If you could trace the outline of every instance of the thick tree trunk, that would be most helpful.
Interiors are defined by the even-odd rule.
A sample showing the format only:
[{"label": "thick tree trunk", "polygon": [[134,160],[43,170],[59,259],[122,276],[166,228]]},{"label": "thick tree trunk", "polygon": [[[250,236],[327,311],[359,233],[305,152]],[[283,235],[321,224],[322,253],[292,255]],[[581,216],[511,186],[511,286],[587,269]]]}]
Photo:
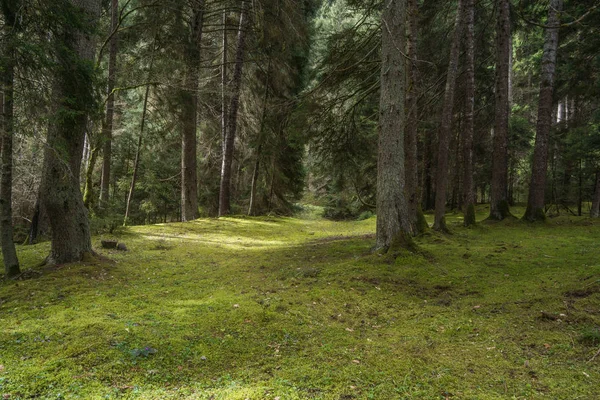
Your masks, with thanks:
[{"label": "thick tree trunk", "polygon": [[495,118],[493,146],[492,175],[490,197],[490,219],[502,220],[510,215],[508,196],[508,132],[509,110],[510,44],[510,0],[498,0],[498,9],[499,15],[497,24],[496,43],[497,47],[496,51],[497,57],[496,63]]},{"label": "thick tree trunk", "polygon": [[[53,97],[56,118],[49,125],[42,180],[40,189],[41,197],[50,221],[52,236],[49,263],[63,263],[79,261],[92,251],[88,214],[83,202],[79,181],[81,162],[89,105],[93,104],[92,71],[88,64],[93,64],[95,49],[94,42],[91,37],[67,27],[55,39],[59,62],[54,76]],[[100,0],[72,0],[73,5],[82,10],[82,17],[87,19],[84,26],[96,26],[100,12]]]},{"label": "thick tree trunk", "polygon": [[436,184],[435,215],[433,229],[440,231],[447,231],[447,227],[445,221],[448,179],[448,169],[449,149],[451,134],[453,109],[457,74],[458,68],[460,44],[463,29],[464,13],[464,5],[463,0],[459,0],[455,24],[455,29],[452,42],[449,63],[446,80],[443,107],[438,139],[438,159],[436,175]]},{"label": "thick tree trunk", "polygon": [[381,54],[382,58],[381,77],[380,112],[379,118],[380,124],[378,155],[377,210],[376,248],[386,251],[391,248],[404,247],[410,242],[413,232],[408,205],[405,195],[405,166],[404,143],[406,60],[399,49],[404,49],[406,39],[405,30],[406,0],[391,0],[384,3],[382,18],[382,43]]},{"label": "thick tree trunk", "polygon": [[538,109],[538,114],[532,171],[527,208],[523,218],[528,221],[545,220],[545,193],[548,156],[548,144],[552,120],[553,98],[559,30],[559,14],[562,8],[562,0],[551,0],[550,3],[542,61],[542,68]]},{"label": "thick tree trunk", "polygon": [[234,71],[232,79],[231,92],[231,98],[230,102],[226,136],[224,146],[221,174],[219,205],[219,216],[229,215],[231,211],[231,179],[235,140],[237,127],[237,117],[241,90],[242,76],[243,69],[246,50],[246,39],[249,27],[249,14],[247,1],[242,1],[237,41]]},{"label": "thick tree trunk", "polygon": [[115,97],[113,92],[115,87],[116,75],[116,62],[118,47],[118,34],[115,32],[118,26],[119,20],[119,4],[118,0],[111,0],[111,34],[109,54],[107,94],[106,113],[106,118],[102,127],[103,155],[103,161],[100,194],[100,207],[109,202],[109,190],[111,173],[112,143],[113,122]]},{"label": "thick tree trunk", "polygon": [[197,160],[197,116],[199,73],[199,66],[201,58],[201,45],[204,17],[204,0],[195,2],[190,29],[190,37],[185,49],[184,60],[186,68],[183,93],[182,91],[183,105],[181,115],[181,121],[183,129],[182,140],[182,156],[181,173],[182,177],[181,198],[181,215],[182,221],[190,221],[196,219],[198,215]]},{"label": "thick tree trunk", "polygon": [[591,218],[600,218],[600,172],[599,170],[596,174],[596,181],[594,195],[591,206],[590,215]]},{"label": "thick tree trunk", "polygon": [[15,50],[13,46],[14,31],[15,27],[13,19],[5,15],[5,40],[2,58],[2,73],[1,78],[2,90],[0,102],[0,111],[2,115],[1,138],[1,160],[2,158],[0,185],[0,238],[6,277],[13,277],[20,274],[20,268],[13,237],[12,214],[12,188],[13,152],[14,112],[13,108],[14,90],[14,65]]},{"label": "thick tree trunk", "polygon": [[475,224],[475,205],[473,181],[473,152],[474,118],[475,86],[474,57],[474,0],[466,0],[466,36],[465,40],[466,50],[466,79],[465,92],[466,101],[464,119],[464,128],[462,136],[463,166],[463,189],[462,193],[464,218],[464,226],[470,226]]},{"label": "thick tree trunk", "polygon": [[419,14],[417,0],[408,0],[407,4],[408,8],[407,18],[408,24],[408,31],[407,52],[410,59],[408,62],[408,76],[409,86],[406,92],[406,109],[407,119],[406,123],[405,148],[406,193],[409,210],[410,220],[415,233],[423,232],[428,226],[421,208],[418,193],[418,158],[417,146],[418,124],[418,87],[419,83],[418,54],[417,50],[418,40],[418,26]]}]

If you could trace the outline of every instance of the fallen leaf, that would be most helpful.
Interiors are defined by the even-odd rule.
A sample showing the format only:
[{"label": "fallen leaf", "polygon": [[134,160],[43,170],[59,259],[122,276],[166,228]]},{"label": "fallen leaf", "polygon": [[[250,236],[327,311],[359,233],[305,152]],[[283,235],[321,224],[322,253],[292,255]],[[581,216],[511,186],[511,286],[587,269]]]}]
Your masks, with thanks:
[{"label": "fallen leaf", "polygon": [[544,347],[547,349],[551,348],[551,345],[547,343],[546,344],[545,342]]},{"label": "fallen leaf", "polygon": [[344,329],[349,332],[353,332],[354,330],[350,328],[349,329],[348,327]]},{"label": "fallen leaf", "polygon": [[0,364],[0,372],[3,372],[5,370],[5,366]]}]

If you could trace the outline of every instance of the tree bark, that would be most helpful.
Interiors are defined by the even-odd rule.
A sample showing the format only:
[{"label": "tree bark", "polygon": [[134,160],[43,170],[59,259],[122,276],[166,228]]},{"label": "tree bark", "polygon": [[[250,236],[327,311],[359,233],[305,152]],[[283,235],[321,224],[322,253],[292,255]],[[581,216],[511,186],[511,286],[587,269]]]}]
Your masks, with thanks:
[{"label": "tree bark", "polygon": [[103,161],[100,194],[100,205],[101,207],[107,204],[109,200],[109,189],[111,173],[112,141],[113,123],[115,96],[113,92],[115,87],[116,75],[116,61],[118,49],[118,35],[116,31],[119,21],[119,0],[111,0],[111,34],[109,52],[107,95],[106,112],[106,118],[102,127]]},{"label": "tree bark", "polygon": [[246,39],[250,20],[247,2],[242,1],[237,41],[234,71],[232,79],[231,89],[231,98],[230,102],[226,136],[224,146],[221,174],[219,205],[219,216],[229,215],[231,211],[231,182],[232,166],[237,125],[237,118],[240,96],[243,70],[246,48]]},{"label": "tree bark", "polygon": [[182,141],[182,159],[181,215],[182,221],[190,221],[198,218],[197,157],[197,115],[199,75],[199,66],[201,59],[201,45],[204,17],[204,0],[199,0],[194,3],[193,14],[190,29],[190,36],[186,45],[184,57],[185,69],[184,88],[182,93],[183,105],[181,115],[181,120],[183,128]]},{"label": "tree bark", "polygon": [[503,220],[510,215],[508,196],[508,132],[509,110],[509,88],[510,66],[510,0],[498,0],[498,10],[499,14],[497,26],[496,41],[496,53],[497,57],[496,64],[495,103],[495,117],[493,146],[492,175],[490,195],[490,219]]},{"label": "tree bark", "polygon": [[548,144],[550,131],[552,124],[553,98],[556,64],[559,35],[559,14],[562,8],[562,0],[551,0],[550,2],[542,62],[542,68],[535,144],[531,179],[527,207],[523,219],[532,222],[545,219],[545,193],[548,156]]},{"label": "tree bark", "polygon": [[455,24],[455,29],[452,42],[448,69],[447,73],[443,107],[438,139],[438,161],[436,175],[436,184],[435,215],[433,229],[440,231],[448,231],[445,221],[448,179],[448,167],[449,149],[451,134],[453,109],[457,74],[458,70],[460,39],[462,35],[464,16],[464,4],[463,0],[459,0]]},{"label": "tree bark", "polygon": [[0,238],[6,277],[13,277],[20,274],[20,267],[13,238],[12,211],[13,136],[14,132],[14,72],[15,62],[14,33],[16,28],[14,15],[8,15],[5,11],[5,32],[2,62],[2,73],[1,77],[2,91],[0,102],[0,112],[2,112],[1,141],[1,160],[2,158],[0,185]]},{"label": "tree bark", "polygon": [[[91,35],[67,26],[56,37],[55,49],[58,57],[58,64],[55,70],[53,86],[53,105],[56,117],[49,124],[43,172],[40,190],[42,199],[50,222],[52,235],[51,246],[48,263],[63,263],[80,261],[92,251],[88,214],[83,202],[79,181],[82,153],[88,114],[93,103],[92,68],[95,50],[94,42]],[[93,27],[97,24],[100,12],[100,0],[72,0],[72,5],[82,11],[81,16],[87,20],[80,26]]]},{"label": "tree bark", "polygon": [[463,163],[463,191],[462,196],[463,200],[464,226],[470,226],[476,223],[475,214],[475,203],[473,181],[473,152],[474,118],[475,86],[474,57],[474,0],[466,0],[466,36],[465,40],[466,50],[466,79],[465,92],[466,101],[464,119],[464,130],[462,135]]},{"label": "tree bark", "polygon": [[405,161],[404,148],[406,69],[406,61],[401,51],[406,45],[405,25],[406,17],[406,0],[389,0],[384,3],[382,17],[382,43],[381,54],[382,58],[379,121],[380,127],[378,149],[377,210],[376,249],[386,251],[391,248],[405,247],[410,243],[413,230],[409,213],[409,207],[405,195]]},{"label": "tree bark", "polygon": [[227,56],[228,48],[227,25],[227,11],[224,9],[222,18],[223,30],[222,47],[223,47],[221,71],[221,96],[222,94],[221,103],[221,120],[222,142],[222,149],[224,152],[225,146],[225,142],[227,134],[228,98],[227,93]]},{"label": "tree bark", "polygon": [[596,174],[596,181],[594,195],[591,206],[590,215],[591,218],[600,218],[600,172],[599,170]]},{"label": "tree bark", "polygon": [[420,205],[418,193],[418,158],[417,146],[418,124],[418,86],[420,81],[418,63],[418,45],[419,13],[417,0],[408,0],[407,5],[408,36],[407,45],[408,65],[408,78],[409,86],[406,92],[406,107],[407,119],[406,123],[405,150],[406,194],[411,222],[414,233],[419,233],[425,231],[428,227]]},{"label": "tree bark", "polygon": [[263,105],[258,136],[258,147],[257,147],[255,163],[252,177],[250,199],[249,204],[248,215],[251,216],[255,214],[256,200],[256,194],[260,168],[260,160],[262,151],[264,130],[265,123],[267,112],[267,108],[269,97],[269,91],[271,67],[271,59],[269,53],[269,59],[267,67],[265,82],[265,89],[263,101]]},{"label": "tree bark", "polygon": [[85,174],[85,180],[83,197],[84,205],[89,211],[93,204],[93,171],[94,171],[100,149],[98,143],[90,143],[91,146],[95,146],[90,150],[90,154]]}]

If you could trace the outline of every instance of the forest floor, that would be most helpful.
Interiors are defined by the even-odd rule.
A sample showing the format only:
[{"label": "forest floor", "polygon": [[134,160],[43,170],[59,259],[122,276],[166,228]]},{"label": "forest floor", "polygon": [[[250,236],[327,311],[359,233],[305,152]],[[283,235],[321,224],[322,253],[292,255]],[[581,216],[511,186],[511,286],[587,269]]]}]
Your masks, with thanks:
[{"label": "forest floor", "polygon": [[[48,269],[41,267],[27,271],[25,280],[0,282],[0,399],[47,398],[248,399],[599,399],[600,369],[600,221],[563,216],[535,226],[514,220],[498,223],[482,223],[470,230],[460,226],[460,215],[448,215],[453,236],[430,232],[416,240],[421,254],[402,254],[394,260],[373,253],[375,218],[357,222],[333,222],[307,215],[296,218],[245,218],[203,219],[190,223],[132,227],[118,235],[130,251],[105,253],[111,263],[66,265]],[[24,267],[40,264],[49,250],[48,244],[17,248]],[[483,218],[486,209],[480,207],[478,217]]]}]

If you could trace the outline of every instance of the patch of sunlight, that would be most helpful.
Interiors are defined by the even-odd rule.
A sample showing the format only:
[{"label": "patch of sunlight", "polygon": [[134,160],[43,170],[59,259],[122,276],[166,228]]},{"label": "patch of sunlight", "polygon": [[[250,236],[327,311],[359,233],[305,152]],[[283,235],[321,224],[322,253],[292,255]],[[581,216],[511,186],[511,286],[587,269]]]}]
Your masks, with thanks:
[{"label": "patch of sunlight", "polygon": [[280,247],[284,245],[286,241],[278,240],[271,240],[225,235],[218,235],[214,234],[209,236],[189,234],[167,235],[157,234],[159,235],[145,234],[141,234],[142,238],[150,240],[154,240],[158,239],[170,242],[190,242],[209,245],[216,245],[233,249],[266,248]]}]

